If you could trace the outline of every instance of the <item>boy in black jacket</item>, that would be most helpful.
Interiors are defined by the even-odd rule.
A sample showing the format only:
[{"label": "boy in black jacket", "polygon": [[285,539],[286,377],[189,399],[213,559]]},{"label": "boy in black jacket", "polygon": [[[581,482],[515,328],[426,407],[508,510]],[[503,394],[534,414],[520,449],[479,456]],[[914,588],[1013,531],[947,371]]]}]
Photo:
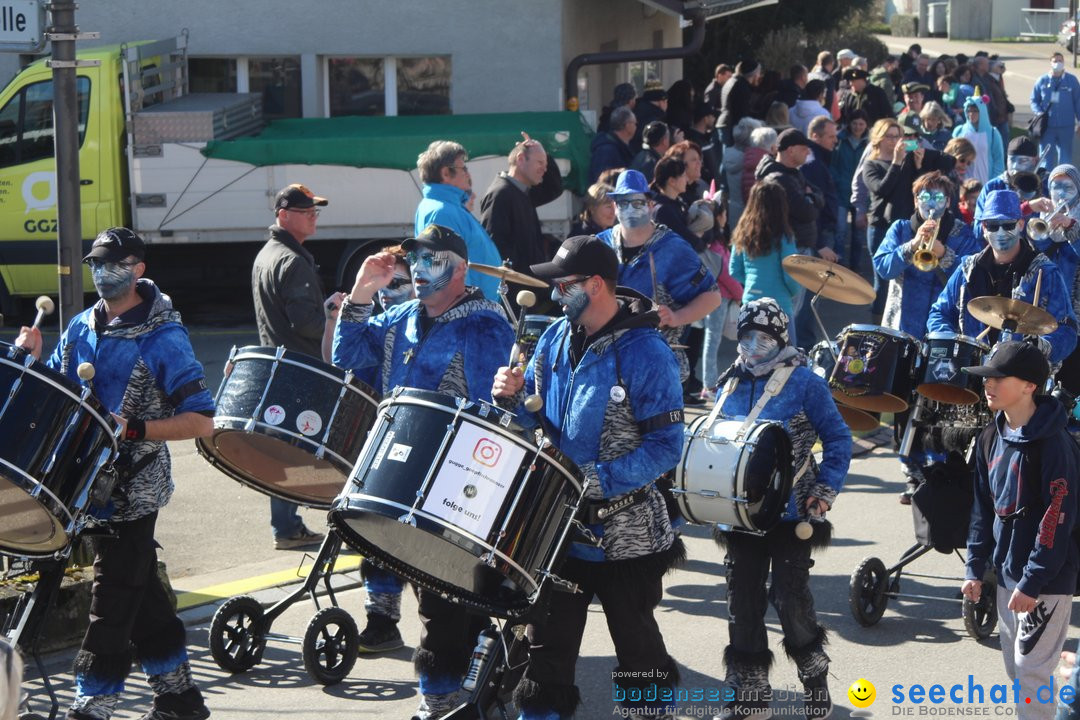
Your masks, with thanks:
[{"label": "boy in black jacket", "polygon": [[1029,705],[1022,700],[1017,709],[1019,718],[1054,718],[1055,710],[1052,694],[1053,674],[1068,629],[1078,567],[1078,552],[1071,533],[1076,522],[1078,449],[1067,432],[1064,407],[1053,397],[1034,395],[1050,376],[1049,362],[1037,348],[1025,342],[1007,342],[997,345],[986,365],[963,369],[986,379],[984,392],[995,419],[979,439],[976,456],[975,495],[970,524],[964,595],[977,603],[982,591],[982,579],[989,561],[997,576],[997,606],[1002,650],[1008,676],[1021,682],[1021,698],[1032,698]]}]

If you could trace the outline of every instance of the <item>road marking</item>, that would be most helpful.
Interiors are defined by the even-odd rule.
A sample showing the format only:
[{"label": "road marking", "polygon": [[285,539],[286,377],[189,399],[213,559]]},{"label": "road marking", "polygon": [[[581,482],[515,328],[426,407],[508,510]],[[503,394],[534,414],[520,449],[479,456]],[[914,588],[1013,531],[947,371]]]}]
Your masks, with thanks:
[{"label": "road marking", "polygon": [[[215,602],[239,595],[243,595],[299,581],[307,578],[312,567],[307,567],[307,573],[302,574],[295,569],[284,570],[214,585],[196,590],[177,592],[177,610],[183,610]],[[361,558],[358,554],[343,554],[338,557],[334,570],[335,574],[357,570],[360,566]]]}]

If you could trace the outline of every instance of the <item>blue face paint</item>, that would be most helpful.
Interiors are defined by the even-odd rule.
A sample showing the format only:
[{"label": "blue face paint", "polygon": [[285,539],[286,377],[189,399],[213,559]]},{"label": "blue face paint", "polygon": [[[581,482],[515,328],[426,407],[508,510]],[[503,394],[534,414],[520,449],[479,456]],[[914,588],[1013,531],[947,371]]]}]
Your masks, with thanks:
[{"label": "blue face paint", "polygon": [[1011,231],[1001,228],[993,232],[984,228],[984,235],[988,243],[996,250],[1000,252],[1007,252],[1016,246],[1019,241],[1019,232],[1015,229]]},{"label": "blue face paint", "polygon": [[106,300],[112,300],[120,297],[127,293],[136,281],[133,266],[128,266],[123,263],[104,263],[91,261],[90,265],[93,283],[99,296]]},{"label": "blue face paint", "polygon": [[[574,324],[578,323],[581,316],[590,303],[590,299],[583,286],[583,281],[571,284],[564,282],[556,282],[551,293],[551,299],[562,307],[564,315]],[[562,291],[559,290],[562,285]]]},{"label": "blue face paint", "polygon": [[925,219],[937,219],[942,216],[947,206],[948,201],[945,195],[942,191],[936,190],[934,191],[926,191],[920,192],[916,199],[918,211],[921,217]]},{"label": "blue face paint", "polygon": [[616,215],[620,223],[625,229],[630,230],[642,227],[649,223],[651,219],[647,199],[643,194],[616,198]]},{"label": "blue face paint", "polygon": [[410,275],[403,273],[399,268],[395,273],[390,285],[379,290],[377,294],[379,304],[384,310],[395,305],[411,300],[413,297],[413,284]]},{"label": "blue face paint", "polygon": [[1067,176],[1057,176],[1050,181],[1049,188],[1050,199],[1056,208],[1064,203],[1070,208],[1076,204],[1078,196],[1078,189],[1075,183]]},{"label": "blue face paint", "polygon": [[1007,157],[1007,168],[1010,174],[1021,172],[1035,172],[1039,159],[1027,156],[1012,155]]},{"label": "blue face paint", "polygon": [[455,267],[450,253],[443,251],[431,251],[427,249],[408,253],[407,260],[410,267],[411,275],[417,298],[424,299],[443,289],[448,286],[452,278]]},{"label": "blue face paint", "polygon": [[754,329],[741,334],[739,338],[738,351],[740,356],[749,367],[771,360],[777,356],[780,350],[779,342],[774,337],[763,331]]}]

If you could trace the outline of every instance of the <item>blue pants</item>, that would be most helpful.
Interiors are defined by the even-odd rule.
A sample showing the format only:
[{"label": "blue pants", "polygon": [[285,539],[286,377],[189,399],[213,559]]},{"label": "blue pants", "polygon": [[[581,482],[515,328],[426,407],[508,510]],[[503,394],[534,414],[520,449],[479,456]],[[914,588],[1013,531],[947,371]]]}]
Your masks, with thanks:
[{"label": "blue pants", "polygon": [[1040,140],[1040,155],[1049,145],[1050,149],[1041,165],[1048,170],[1053,169],[1058,164],[1072,164],[1072,152],[1075,129],[1073,125],[1057,127],[1048,127],[1045,133]]},{"label": "blue pants", "polygon": [[301,530],[303,522],[298,512],[298,505],[276,497],[270,498],[272,532],[275,539],[283,539],[291,537]]}]

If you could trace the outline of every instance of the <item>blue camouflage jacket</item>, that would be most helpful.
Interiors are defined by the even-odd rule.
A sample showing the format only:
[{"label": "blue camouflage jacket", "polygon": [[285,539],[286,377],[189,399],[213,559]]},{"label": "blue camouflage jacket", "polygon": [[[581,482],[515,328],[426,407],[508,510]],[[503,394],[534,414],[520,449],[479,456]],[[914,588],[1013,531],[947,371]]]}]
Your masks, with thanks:
[{"label": "blue camouflage jacket", "polygon": [[[913,254],[908,244],[916,234],[911,220],[898,220],[892,224],[873,258],[874,272],[883,279],[893,281],[885,313],[885,318],[893,318],[895,310],[899,311],[898,319],[885,319],[884,324],[920,339],[924,337],[930,308],[943,289],[948,275],[957,267],[959,259],[980,251],[983,245],[976,240],[969,226],[948,213],[944,216],[951,225],[947,230],[943,224],[939,238],[947,250],[939,262],[939,270],[922,271],[912,264]],[[893,296],[895,286],[900,291],[898,308],[893,308],[897,303]]]},{"label": "blue camouflage jacket", "polygon": [[[620,288],[620,315],[589,346],[575,366],[571,356],[571,327],[566,317],[556,321],[542,334],[525,374],[525,389],[512,403],[518,406],[518,421],[527,428],[539,423],[555,446],[578,465],[583,474],[594,481],[586,496],[595,500],[615,498],[648,486],[646,500],[606,519],[602,525],[589,525],[590,530],[602,541],[602,547],[574,542],[570,555],[588,561],[632,559],[668,550],[676,542],[663,497],[653,481],[680,462],[683,440],[683,403],[677,365],[672,352],[657,332],[658,317],[647,299]],[[521,403],[525,394],[539,394],[544,402],[540,417],[525,412]]]},{"label": "blue camouflage jacket", "polygon": [[[440,183],[423,185],[423,197],[415,213],[415,232],[418,236],[429,224],[437,224],[452,229],[464,239],[468,252],[468,262],[499,266],[502,259],[494,242],[478,219],[465,206],[470,194],[454,186]],[[498,302],[498,289],[500,282],[497,278],[479,273],[471,269],[466,274],[466,284],[480,288],[489,300]]]},{"label": "blue camouflage jacket", "polygon": [[443,392],[472,400],[489,399],[495,373],[507,362],[514,339],[512,330],[501,309],[474,287],[466,299],[430,321],[430,329],[421,337],[421,315],[426,312],[418,299],[395,305],[383,313],[373,316],[373,304],[355,305],[344,301],[335,331],[332,349],[332,361],[336,366],[357,371],[374,368],[374,388],[385,395],[398,386]]},{"label": "blue camouflage jacket", "polygon": [[[105,325],[104,301],[100,301],[71,320],[47,362],[48,366],[80,384],[76,369],[83,362],[92,362],[96,371],[93,381],[94,393],[109,411],[125,417],[147,420],[164,419],[186,411],[213,415],[214,401],[206,386],[203,368],[196,359],[186,330],[171,302],[149,279],[139,279],[136,289],[145,302]],[[169,451],[164,441],[145,440],[133,441],[120,442],[118,467],[131,466],[157,453],[134,477],[124,477],[113,491],[112,506],[106,513],[114,521],[129,521],[151,514],[168,503],[174,488]]]}]

